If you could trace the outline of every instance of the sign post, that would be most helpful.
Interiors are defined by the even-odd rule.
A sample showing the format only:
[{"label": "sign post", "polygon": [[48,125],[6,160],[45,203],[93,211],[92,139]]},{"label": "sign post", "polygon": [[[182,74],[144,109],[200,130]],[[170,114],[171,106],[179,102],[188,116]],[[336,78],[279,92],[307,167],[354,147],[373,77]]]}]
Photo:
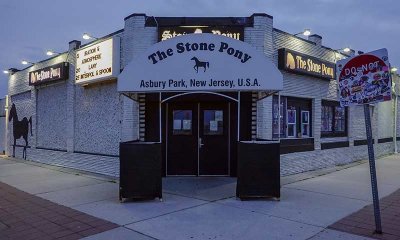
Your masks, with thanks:
[{"label": "sign post", "polygon": [[340,94],[340,102],[341,106],[360,105],[364,105],[364,112],[368,150],[369,161],[371,182],[375,221],[375,232],[381,234],[382,230],[378,190],[374,152],[372,134],[371,120],[369,104],[374,103],[391,100],[391,88],[390,65],[388,59],[388,54],[386,49],[381,49],[372,52],[341,60],[337,62],[337,75]]},{"label": "sign post", "polygon": [[372,133],[370,113],[369,105],[365,103],[364,107],[364,111],[366,131],[367,138],[368,152],[369,159],[370,173],[372,191],[374,211],[375,221],[375,228],[376,226],[375,232],[380,234],[382,233],[381,218],[380,211],[379,196],[377,182],[376,171],[374,151],[373,144]]}]

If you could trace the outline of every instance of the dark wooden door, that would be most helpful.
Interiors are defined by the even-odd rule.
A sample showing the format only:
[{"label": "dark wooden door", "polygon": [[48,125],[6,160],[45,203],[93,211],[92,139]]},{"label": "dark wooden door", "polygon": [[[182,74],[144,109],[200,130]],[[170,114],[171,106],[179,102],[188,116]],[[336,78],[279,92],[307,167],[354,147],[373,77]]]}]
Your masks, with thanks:
[{"label": "dark wooden door", "polygon": [[167,171],[167,175],[198,175],[198,103],[174,103],[167,105]]},{"label": "dark wooden door", "polygon": [[199,175],[229,175],[229,154],[230,134],[229,103],[217,103],[200,103],[199,106],[199,160]]}]

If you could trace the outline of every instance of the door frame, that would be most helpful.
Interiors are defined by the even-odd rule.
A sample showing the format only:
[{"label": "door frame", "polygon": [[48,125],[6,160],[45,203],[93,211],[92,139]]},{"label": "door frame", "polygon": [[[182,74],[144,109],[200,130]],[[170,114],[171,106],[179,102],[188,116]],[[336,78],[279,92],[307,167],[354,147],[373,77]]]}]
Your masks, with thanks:
[{"label": "door frame", "polygon": [[[231,102],[223,102],[227,104],[227,125],[228,123],[227,132],[227,143],[228,147],[227,152],[227,164],[228,170],[227,174],[217,175],[200,174],[200,141],[199,143],[200,135],[200,123],[204,119],[200,119],[202,115],[200,114],[201,108],[201,102],[199,101],[193,104],[196,105],[197,113],[197,145],[196,143],[197,149],[197,175],[172,175],[168,174],[168,135],[169,127],[168,123],[169,117],[169,103],[166,103],[165,108],[166,109],[165,114],[165,170],[165,174],[167,177],[172,176],[197,176],[201,177],[214,176],[216,177],[221,176],[230,176],[231,172],[231,115],[230,117],[231,111]],[[224,118],[225,120],[225,115]]]},{"label": "door frame", "polygon": [[[165,163],[165,176],[169,177],[172,176],[216,176],[214,177],[223,176],[231,176],[232,174],[231,168],[232,154],[231,132],[232,128],[231,123],[232,119],[231,116],[232,112],[231,105],[231,101],[235,102],[237,106],[237,117],[235,125],[237,126],[237,140],[240,141],[240,91],[235,93],[237,93],[237,99],[228,95],[216,92],[197,91],[199,92],[184,92],[178,93],[172,96],[163,99],[161,93],[159,93],[159,97],[160,101],[159,106],[159,114],[160,120],[159,124],[160,134],[160,138],[159,142],[162,143],[162,139],[165,138],[164,154],[165,158],[163,162]],[[197,169],[197,175],[169,175],[168,172],[168,122],[169,100],[183,96],[193,94],[207,94],[216,95],[227,99],[226,103],[228,104],[228,171],[227,175],[200,175],[199,169],[200,153],[198,150],[197,154],[198,155],[197,160],[198,164]],[[201,102],[199,100],[196,104],[198,105],[198,121],[197,131],[200,131],[200,106]],[[161,121],[163,114],[165,118],[165,121]],[[200,139],[197,137],[197,141]],[[161,136],[164,135],[164,137]]]}]

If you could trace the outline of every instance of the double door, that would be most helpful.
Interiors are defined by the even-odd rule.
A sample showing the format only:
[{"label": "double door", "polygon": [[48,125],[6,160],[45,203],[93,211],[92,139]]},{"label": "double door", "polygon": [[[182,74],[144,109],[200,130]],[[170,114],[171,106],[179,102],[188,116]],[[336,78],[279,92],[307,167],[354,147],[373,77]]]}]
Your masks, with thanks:
[{"label": "double door", "polygon": [[167,104],[166,135],[166,169],[167,175],[207,176],[213,175],[220,176],[229,175],[230,149],[230,103],[218,102],[214,102],[200,103],[192,102],[190,103],[171,103]]}]

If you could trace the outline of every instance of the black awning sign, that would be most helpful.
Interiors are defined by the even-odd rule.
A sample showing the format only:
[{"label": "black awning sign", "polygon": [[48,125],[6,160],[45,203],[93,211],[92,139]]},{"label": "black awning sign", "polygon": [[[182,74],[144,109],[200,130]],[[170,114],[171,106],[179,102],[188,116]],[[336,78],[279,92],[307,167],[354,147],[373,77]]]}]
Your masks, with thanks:
[{"label": "black awning sign", "polygon": [[39,85],[39,84],[68,79],[69,75],[69,66],[68,62],[64,62],[57,64],[40,69],[30,72],[29,73],[29,85]]},{"label": "black awning sign", "polygon": [[326,61],[304,54],[303,54],[284,48],[278,50],[279,63],[278,65],[279,69],[284,70],[295,73],[304,74],[320,78],[329,79],[335,79],[335,64],[330,62]]}]

